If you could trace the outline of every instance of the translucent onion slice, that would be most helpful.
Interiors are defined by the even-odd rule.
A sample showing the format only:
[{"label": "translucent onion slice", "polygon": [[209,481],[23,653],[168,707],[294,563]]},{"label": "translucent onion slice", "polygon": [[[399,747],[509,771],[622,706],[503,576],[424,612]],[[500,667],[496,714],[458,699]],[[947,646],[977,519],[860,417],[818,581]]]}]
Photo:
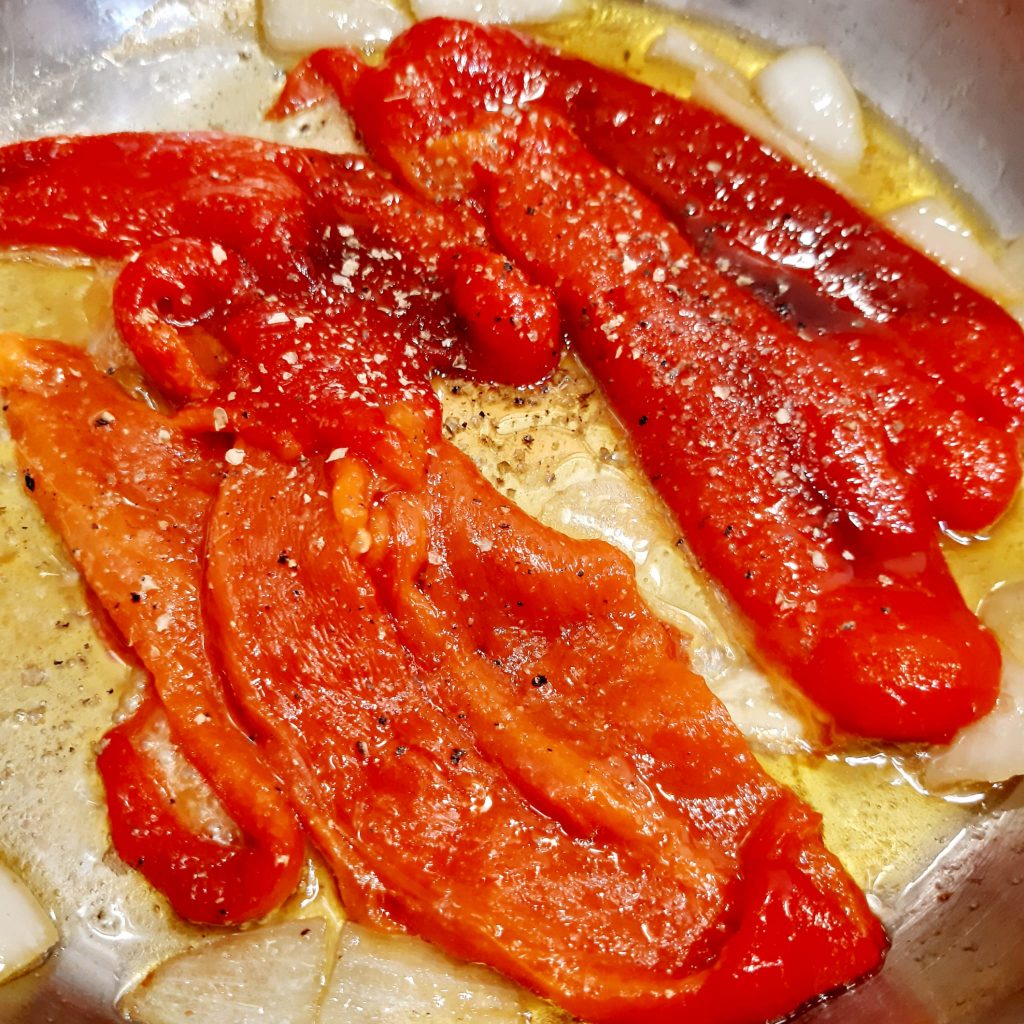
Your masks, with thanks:
[{"label": "translucent onion slice", "polygon": [[979,615],[1000,639],[1003,649],[1003,670],[1000,693],[995,707],[987,716],[961,731],[949,747],[928,758],[923,780],[928,787],[941,787],[970,782],[1000,782],[1024,773],[1024,581],[999,586],[983,601]]},{"label": "translucent onion slice", "polygon": [[647,53],[647,57],[671,62],[694,73],[703,72],[714,75],[720,80],[734,80],[742,85],[743,79],[735,69],[703,47],[699,41],[679,26],[669,26],[652,43]]},{"label": "translucent onion slice", "polygon": [[1009,301],[1024,299],[1024,279],[1013,282],[1005,271],[981,244],[972,230],[963,223],[957,213],[946,200],[936,197],[925,197],[892,210],[883,217],[891,229],[971,285],[997,298]]},{"label": "translucent onion slice", "polygon": [[440,16],[490,24],[537,23],[550,20],[565,15],[578,6],[577,0],[411,0],[411,7],[417,20]]},{"label": "translucent onion slice", "polygon": [[755,78],[755,88],[763,104],[780,126],[805,141],[822,160],[843,174],[855,173],[862,161],[866,147],[863,117],[858,96],[838,63],[822,47],[808,46],[790,50],[768,64]]},{"label": "translucent onion slice", "polygon": [[240,932],[167,960],[122,998],[118,1009],[140,1024],[315,1024],[326,962],[326,921],[320,917],[282,922]]},{"label": "translucent onion slice", "polygon": [[520,1024],[535,1001],[507,980],[485,967],[455,961],[420,939],[384,934],[347,922],[340,937],[338,958],[321,1012],[320,1024],[410,1024],[419,1020],[450,1024]]},{"label": "translucent onion slice", "polygon": [[1000,260],[1000,266],[1014,292],[1014,296],[1010,301],[1010,312],[1015,316],[1017,320],[1024,324],[1024,235],[1020,235],[1006,244]]},{"label": "translucent onion slice", "polygon": [[360,46],[381,41],[389,41],[410,25],[410,19],[402,7],[386,0],[262,0],[262,29],[272,49],[288,52],[307,52],[323,47]]},{"label": "translucent onion slice", "polygon": [[7,868],[0,863],[0,983],[6,982],[30,969],[43,959],[58,940],[58,932],[52,920],[23,882]]},{"label": "translucent onion slice", "polygon": [[814,735],[808,721],[787,707],[776,688],[765,675],[750,664],[743,664],[734,667],[715,678],[708,679],[708,685],[725,706],[731,718],[756,751],[774,754],[810,753],[820,744],[820,738]]},{"label": "translucent onion slice", "polygon": [[737,75],[724,78],[713,72],[699,70],[695,77],[692,92],[693,99],[720,114],[754,137],[765,143],[768,147],[844,191],[849,191],[830,168],[814,155],[800,139],[782,128],[770,118],[758,102],[748,82]]}]

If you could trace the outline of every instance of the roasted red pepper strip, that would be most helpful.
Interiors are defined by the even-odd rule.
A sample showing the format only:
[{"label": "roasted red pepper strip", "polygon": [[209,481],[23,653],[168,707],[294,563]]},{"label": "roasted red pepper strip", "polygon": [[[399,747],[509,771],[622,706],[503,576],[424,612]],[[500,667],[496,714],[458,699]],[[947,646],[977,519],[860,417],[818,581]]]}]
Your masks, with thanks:
[{"label": "roasted red pepper strip", "polygon": [[1024,425],[1024,336],[1018,323],[996,304],[908,245],[825,183],[765,148],[763,144],[715,113],[581,61],[553,57],[550,66],[557,92],[568,97],[571,119],[588,145],[671,212],[676,223],[710,255],[733,262],[732,273],[753,275],[760,286],[777,295],[779,285],[794,284],[796,298],[805,292],[826,300],[814,307],[792,309],[793,315],[816,327],[814,310],[828,310],[821,326],[827,334],[837,326],[847,329],[862,318],[881,328],[885,343],[929,373],[948,374],[955,389],[964,389],[980,413],[1019,432]]},{"label": "roasted red pepper strip", "polygon": [[[23,341],[5,334],[0,352],[0,380],[5,388],[8,419],[28,488],[52,526],[57,530],[94,593],[151,676],[176,742],[206,779],[244,835],[242,843],[227,849],[197,840],[173,851],[161,847],[175,827],[168,795],[156,792],[132,748],[135,724],[115,729],[103,766],[114,835],[120,853],[164,891],[176,910],[189,920],[214,924],[235,923],[262,916],[279,905],[295,886],[304,860],[302,836],[277,782],[231,714],[219,672],[212,663],[206,641],[201,604],[202,553],[207,513],[219,483],[210,447],[182,436],[167,418],[127,396],[82,353],[55,343]],[[172,863],[179,851],[196,870],[195,875]]]},{"label": "roasted red pepper strip", "polygon": [[258,286],[263,295],[316,302],[325,308],[352,291],[374,296],[391,313],[420,321],[419,343],[437,368],[464,368],[513,384],[540,381],[556,366],[562,342],[556,309],[547,291],[533,286],[507,258],[481,244],[480,232],[467,231],[408,194],[361,157],[335,155],[208,133],[204,134],[128,134],[71,139],[47,139],[0,149],[0,242],[76,248],[93,256],[123,258],[143,253],[137,264],[126,268],[114,296],[118,324],[145,369],[172,398],[200,397],[210,391],[209,371],[193,365],[182,325],[203,324],[216,334],[224,317]]},{"label": "roasted red pepper strip", "polygon": [[[534,593],[532,606],[517,613],[524,628],[520,650],[512,627],[505,637],[506,657],[535,657],[537,645],[561,640],[558,623],[575,610],[600,631],[603,588],[645,620],[633,654],[692,689],[694,721],[682,728],[694,750],[714,750],[716,770],[727,768],[723,786],[737,802],[738,825],[711,825],[687,858],[677,863],[668,841],[660,859],[650,858],[653,837],[638,846],[622,829],[605,830],[578,778],[579,804],[557,789],[547,803],[558,808],[553,819],[532,808],[502,766],[489,759],[494,730],[523,728],[522,715],[471,730],[436,710],[451,664],[426,665],[403,647],[402,632],[376,599],[371,575],[346,550],[347,540],[323,495],[329,484],[315,465],[298,467],[298,473],[255,452],[232,474],[215,508],[209,548],[210,593],[232,686],[291,785],[293,799],[341,880],[346,907],[359,918],[404,925],[445,947],[451,954],[490,964],[591,1021],[675,1020],[753,1022],[787,1013],[816,993],[847,981],[877,965],[885,938],[856,891],[820,845],[815,818],[782,793],[757,768],[717,704],[662,639],[651,646],[642,638],[644,628],[668,639],[638,602],[634,585],[618,564],[605,580],[569,578],[547,563],[552,550],[576,547],[573,558],[601,577],[619,560],[601,546],[556,539],[523,517],[515,516],[509,543],[532,559],[539,590],[524,582],[522,596]],[[432,490],[445,492],[435,516],[462,518],[475,502],[483,502],[467,531],[454,524],[442,531],[451,542],[441,557],[464,582],[482,583],[487,564],[473,565],[472,544],[501,528],[488,518],[500,500],[443,442]],[[697,770],[671,776],[696,821],[715,800],[718,784]],[[673,727],[652,693],[649,719],[624,729],[622,740],[631,749],[637,730]],[[548,729],[553,764],[571,763],[572,742]],[[506,566],[483,592],[508,601]],[[655,761],[669,756],[673,765],[687,756],[680,749],[651,751]],[[558,700],[523,680],[531,700]],[[449,635],[443,628],[429,643],[439,654]],[[663,807],[686,833],[686,813]],[[461,665],[464,680],[479,675],[479,665]],[[424,555],[427,537],[404,539]],[[570,682],[552,677],[552,689]]]},{"label": "roasted red pepper strip", "polygon": [[[861,532],[841,528],[796,476],[785,436],[789,410],[771,389],[751,388],[728,323],[707,293],[735,297],[735,290],[707,287],[714,278],[651,203],[597,161],[553,115],[488,115],[474,76],[486,75],[486,52],[474,47],[473,31],[466,53],[420,50],[427,28],[403,36],[382,66],[366,71],[348,98],[374,149],[381,149],[426,192],[470,201],[487,216],[497,237],[556,292],[586,358],[633,436],[646,469],[675,512],[696,555],[754,625],[760,648],[773,657],[846,729],[886,738],[942,741],[991,708],[998,690],[1000,661],[995,641],[965,609],[932,538],[915,535],[916,553],[898,560],[869,553]],[[519,95],[532,84],[499,65],[489,95]],[[386,126],[372,117],[380,105],[400,107]],[[724,315],[744,314],[740,299]]]},{"label": "roasted red pepper strip", "polygon": [[[690,318],[678,315],[678,297],[671,292],[671,265],[665,267],[666,282],[621,273],[614,241],[619,215],[592,215],[586,228],[578,229],[571,247],[558,239],[562,224],[592,196],[601,196],[601,209],[634,211],[628,188],[555,126],[553,134],[526,136],[513,159],[523,173],[504,176],[490,209],[498,235],[550,273],[564,274],[557,288],[566,308],[587,309],[577,322],[576,337],[584,356],[627,425],[645,468],[672,508],[697,555],[754,624],[761,648],[775,655],[793,678],[846,729],[890,739],[947,740],[958,728],[990,710],[999,687],[1000,657],[995,640],[965,608],[934,541],[924,541],[912,557],[878,559],[865,552],[857,535],[832,522],[816,497],[799,484],[782,443],[775,408],[725,390],[730,382],[722,355],[689,331]],[[579,267],[594,268],[589,280],[577,272]]]},{"label": "roasted red pepper strip", "polygon": [[[841,363],[847,390],[873,397],[899,464],[916,476],[929,495],[934,517],[958,529],[977,530],[991,523],[1005,510],[1021,477],[1016,442],[974,413],[992,414],[996,425],[1007,422],[1007,412],[993,413],[991,405],[1014,401],[1024,375],[1020,329],[1007,314],[900,241],[825,185],[771,153],[718,115],[582,61],[564,59],[503,29],[439,20],[419,23],[392,44],[386,67],[360,77],[343,51],[315,53],[297,74],[307,87],[306,103],[315,99],[314,79],[333,85],[347,106],[358,111],[366,142],[379,160],[411,181],[437,179],[444,168],[420,147],[420,123],[433,135],[451,132],[488,99],[492,107],[543,104],[565,113],[596,152],[656,199],[702,252],[736,280],[753,279],[757,298],[818,332],[817,347]],[[428,111],[416,98],[432,89],[435,106]],[[393,89],[393,75],[404,75],[404,92]],[[446,95],[437,95],[438,81],[453,83]]]}]

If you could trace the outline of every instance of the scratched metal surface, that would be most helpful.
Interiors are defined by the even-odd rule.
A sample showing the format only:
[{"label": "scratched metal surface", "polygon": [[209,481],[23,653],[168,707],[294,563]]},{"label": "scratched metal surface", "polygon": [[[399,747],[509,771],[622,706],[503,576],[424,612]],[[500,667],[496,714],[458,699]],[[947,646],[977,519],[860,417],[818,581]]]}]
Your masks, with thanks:
[{"label": "scratched metal surface", "polygon": [[[935,153],[1006,234],[1024,232],[1024,133],[1020,130],[1024,89],[1024,0],[676,0],[669,5],[708,15],[779,43],[821,42],[838,55],[864,94]],[[1024,1012],[1024,787],[1018,787],[988,819],[962,833],[898,902],[893,948],[883,972],[852,992],[809,1010],[800,1019],[808,1024],[1022,1024]],[[165,63],[110,57],[128,31],[153,5],[150,0],[0,0],[0,141],[41,134],[70,124],[80,130],[135,127],[147,84],[169,73]],[[115,964],[108,948],[85,945],[65,950],[36,971],[0,990],[0,1024],[89,1024],[114,1020]],[[190,3],[158,4],[167,16],[180,18]]]}]

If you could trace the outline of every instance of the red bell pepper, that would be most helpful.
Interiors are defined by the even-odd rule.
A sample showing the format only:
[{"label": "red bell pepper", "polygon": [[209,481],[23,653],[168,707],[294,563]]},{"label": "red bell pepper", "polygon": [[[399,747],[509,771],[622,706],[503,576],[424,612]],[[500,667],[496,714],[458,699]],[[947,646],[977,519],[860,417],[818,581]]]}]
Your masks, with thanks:
[{"label": "red bell pepper", "polygon": [[118,326],[146,370],[171,397],[197,397],[210,392],[209,367],[199,367],[189,348],[189,332],[195,328],[222,334],[224,319],[258,291],[265,297],[311,302],[326,309],[356,290],[373,296],[390,315],[418,323],[416,341],[438,369],[462,368],[513,384],[540,381],[556,366],[562,342],[557,312],[549,295],[529,282],[507,258],[481,244],[479,232],[467,231],[409,195],[361,157],[336,155],[209,133],[49,138],[0,149],[0,242],[76,249],[93,256],[138,260],[124,269],[114,295]]},{"label": "red bell pepper", "polygon": [[393,43],[385,66],[366,73],[346,51],[319,51],[299,67],[279,103],[278,113],[317,101],[330,86],[358,116],[365,141],[378,160],[449,207],[450,214],[479,221],[478,208],[421,147],[423,136],[439,136],[465,126],[480,109],[545,107],[562,113],[594,152],[657,202],[702,255],[772,310],[814,337],[813,347],[826,362],[839,365],[846,390],[872,399],[887,433],[893,459],[923,485],[935,518],[961,530],[978,530],[992,523],[1007,508],[1022,475],[1016,441],[1001,428],[1019,429],[1024,401],[1024,350],[1020,328],[1001,308],[920,255],[825,184],[775,154],[715,113],[583,61],[565,59],[504,29],[436,19],[418,24]]}]

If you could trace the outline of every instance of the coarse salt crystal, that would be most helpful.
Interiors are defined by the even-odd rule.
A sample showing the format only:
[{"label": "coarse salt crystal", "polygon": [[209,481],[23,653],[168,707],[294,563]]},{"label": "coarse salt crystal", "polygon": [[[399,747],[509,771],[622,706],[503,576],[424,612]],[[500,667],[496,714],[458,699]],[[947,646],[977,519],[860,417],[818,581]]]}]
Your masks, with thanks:
[{"label": "coarse salt crystal", "polygon": [[227,254],[225,250],[221,245],[214,243],[211,248],[211,254],[214,261],[217,265],[222,265],[227,259]]},{"label": "coarse salt crystal", "polygon": [[326,459],[326,463],[329,463],[340,460],[346,457],[349,449],[346,447],[340,447],[332,450]]},{"label": "coarse salt crystal", "polygon": [[231,448],[226,451],[225,456],[225,461],[229,464],[235,466],[241,465],[243,463],[245,456],[244,450],[237,448]]},{"label": "coarse salt crystal", "polygon": [[216,407],[213,411],[213,422],[215,431],[219,432],[225,429],[228,424],[228,416],[226,410],[221,407]]}]

